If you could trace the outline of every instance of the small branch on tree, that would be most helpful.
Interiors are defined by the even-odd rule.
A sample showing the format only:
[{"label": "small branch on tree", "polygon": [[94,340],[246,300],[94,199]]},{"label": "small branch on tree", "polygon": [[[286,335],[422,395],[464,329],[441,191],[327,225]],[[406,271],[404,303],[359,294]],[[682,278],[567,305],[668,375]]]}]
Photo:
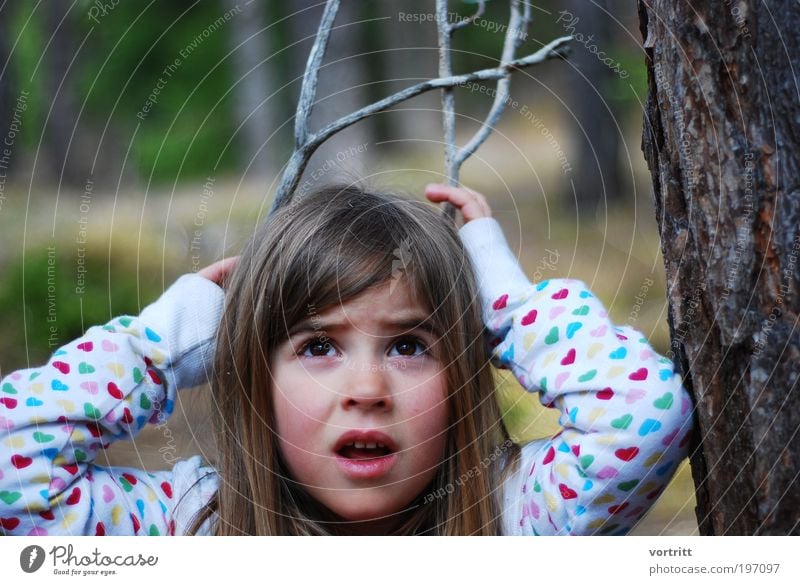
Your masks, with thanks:
[{"label": "small branch on tree", "polygon": [[[440,51],[440,78],[424,81],[362,108],[329,124],[314,134],[309,131],[308,122],[315,98],[318,75],[340,0],[328,0],[317,38],[312,48],[302,86],[295,122],[295,149],[282,175],[269,213],[271,214],[290,200],[312,155],[320,145],[334,134],[367,117],[431,90],[443,90],[444,100],[452,99],[453,88],[471,83],[498,80],[498,95],[483,127],[463,150],[457,151],[454,140],[454,109],[444,104],[445,120],[450,119],[450,123],[445,122],[445,139],[448,145],[447,163],[448,177],[452,177],[451,184],[456,185],[459,166],[486,138],[499,117],[507,101],[509,77],[514,70],[528,67],[558,56],[564,56],[572,37],[568,36],[557,38],[529,56],[513,59],[514,51],[524,37],[523,33],[530,19],[530,9],[526,2],[524,12],[520,17],[518,0],[512,0],[512,25],[509,29],[500,66],[460,75],[453,75],[450,60],[449,42],[452,31],[459,27],[451,27],[446,21],[446,1],[437,0],[437,21],[440,26],[440,43],[447,47],[447,51]],[[456,208],[448,210],[446,205],[444,211],[453,219]],[[482,2],[472,20],[480,16],[483,10]]]}]

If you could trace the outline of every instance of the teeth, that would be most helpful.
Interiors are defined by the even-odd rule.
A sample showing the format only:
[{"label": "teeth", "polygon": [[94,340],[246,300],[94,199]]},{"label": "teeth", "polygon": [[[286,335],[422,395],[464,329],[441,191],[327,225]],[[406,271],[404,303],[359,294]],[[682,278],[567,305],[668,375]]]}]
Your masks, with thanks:
[{"label": "teeth", "polygon": [[366,448],[369,449],[382,448],[386,448],[386,444],[379,442],[366,442],[354,441],[346,444],[345,447],[352,447],[360,449]]},{"label": "teeth", "polygon": [[365,447],[365,443],[357,441],[354,443],[355,448],[363,448]]}]

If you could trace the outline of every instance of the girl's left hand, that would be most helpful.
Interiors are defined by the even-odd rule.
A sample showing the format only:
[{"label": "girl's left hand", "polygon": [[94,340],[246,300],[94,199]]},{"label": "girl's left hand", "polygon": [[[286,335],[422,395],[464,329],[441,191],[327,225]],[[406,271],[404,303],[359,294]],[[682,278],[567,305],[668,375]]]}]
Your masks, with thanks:
[{"label": "girl's left hand", "polygon": [[464,223],[477,219],[485,217],[492,217],[491,209],[485,197],[481,194],[473,190],[467,188],[455,187],[442,184],[427,184],[425,194],[432,202],[441,202],[446,201],[460,210],[464,218]]},{"label": "girl's left hand", "polygon": [[233,270],[240,256],[233,256],[235,257],[226,258],[210,265],[198,271],[197,274],[210,280],[222,288],[225,288],[225,283],[229,275]]}]

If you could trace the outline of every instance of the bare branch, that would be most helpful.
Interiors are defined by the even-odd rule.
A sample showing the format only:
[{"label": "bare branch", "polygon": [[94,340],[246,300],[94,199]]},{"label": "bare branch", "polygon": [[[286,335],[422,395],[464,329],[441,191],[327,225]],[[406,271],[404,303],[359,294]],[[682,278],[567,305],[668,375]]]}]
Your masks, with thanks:
[{"label": "bare branch", "polygon": [[[453,87],[447,87],[442,92],[442,109],[443,129],[445,148],[445,174],[450,185],[457,185],[457,167],[456,163],[457,149],[455,142],[455,96]],[[436,16],[439,44],[439,78],[452,77],[451,41],[453,29],[447,20],[448,0],[436,0]],[[455,208],[446,201],[443,206],[444,214],[451,218],[455,218]]]},{"label": "bare branch", "polygon": [[309,55],[303,80],[295,118],[295,148],[301,148],[307,140],[308,132],[308,124],[316,97],[318,77],[329,39],[332,27],[339,8],[340,0],[328,0],[320,24],[315,40]]},{"label": "bare branch", "polygon": [[301,175],[311,156],[320,145],[332,135],[369,116],[428,91],[462,86],[479,81],[491,81],[501,79],[516,69],[528,67],[565,54],[568,43],[573,39],[570,35],[552,41],[531,55],[503,64],[498,67],[485,69],[466,74],[444,77],[422,82],[360,109],[329,124],[315,134],[309,136],[306,142],[294,152],[282,176],[270,213],[282,205],[295,190],[300,180]]},{"label": "bare branch", "polygon": [[485,1],[481,1],[478,3],[478,7],[475,13],[470,17],[462,20],[458,22],[451,25],[451,33],[459,29],[467,26],[475,21],[483,15],[485,11]]},{"label": "bare branch", "polygon": [[[457,154],[455,164],[455,172],[459,173],[462,165],[488,137],[504,111],[508,102],[510,91],[510,74],[498,80],[493,103],[484,123],[467,144]],[[516,50],[521,44],[527,31],[527,20],[519,11],[519,0],[512,0],[510,4],[510,13],[508,31],[505,38],[503,52],[501,58],[501,65],[513,61]],[[530,6],[525,2],[526,17],[530,18]]]}]

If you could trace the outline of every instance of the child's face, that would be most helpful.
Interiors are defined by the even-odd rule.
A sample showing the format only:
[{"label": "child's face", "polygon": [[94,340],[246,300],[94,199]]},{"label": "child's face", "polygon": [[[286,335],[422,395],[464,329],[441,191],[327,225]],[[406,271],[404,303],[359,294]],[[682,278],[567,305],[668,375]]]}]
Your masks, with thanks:
[{"label": "child's face", "polygon": [[[310,305],[307,320],[299,325],[306,329],[293,334],[277,348],[272,365],[274,387],[272,391],[281,452],[294,478],[318,501],[345,520],[368,520],[399,512],[431,481],[444,457],[447,432],[447,391],[443,364],[428,353],[436,339],[433,333],[402,321],[419,323],[428,316],[423,307],[416,302],[402,279],[371,290],[321,313]],[[352,430],[382,432],[385,437],[344,437]],[[388,456],[380,447],[369,450],[369,443],[394,443]],[[340,448],[341,443],[364,442],[363,450],[357,445]]]}]

